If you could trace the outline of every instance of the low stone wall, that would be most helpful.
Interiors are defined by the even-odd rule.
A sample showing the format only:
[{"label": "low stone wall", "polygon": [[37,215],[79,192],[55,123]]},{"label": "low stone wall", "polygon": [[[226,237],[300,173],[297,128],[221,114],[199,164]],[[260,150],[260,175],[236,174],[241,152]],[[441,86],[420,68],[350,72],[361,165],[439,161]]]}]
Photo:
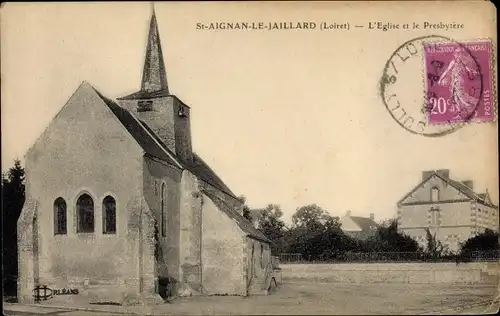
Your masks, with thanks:
[{"label": "low stone wall", "polygon": [[309,281],[339,283],[415,283],[494,283],[498,283],[499,277],[499,264],[495,262],[475,262],[473,263],[462,263],[457,266],[455,263],[366,263],[359,264],[355,263],[347,264],[343,263],[335,264],[281,264],[282,274],[284,283],[288,280],[301,281]]}]

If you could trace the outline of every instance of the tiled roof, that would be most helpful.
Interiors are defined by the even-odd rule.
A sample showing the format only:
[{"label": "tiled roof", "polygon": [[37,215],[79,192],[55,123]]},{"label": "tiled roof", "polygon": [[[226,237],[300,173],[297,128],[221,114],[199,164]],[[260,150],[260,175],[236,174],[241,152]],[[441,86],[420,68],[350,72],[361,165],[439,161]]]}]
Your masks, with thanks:
[{"label": "tiled roof", "polygon": [[187,169],[200,179],[229,195],[236,198],[235,194],[228,187],[206,163],[195,153],[193,153],[193,162],[183,161],[172,152],[168,148],[154,132],[150,129],[146,123],[140,120],[129,111],[123,108],[110,99],[104,96],[98,91],[94,89],[99,96],[106,104],[147,154],[160,159],[172,165],[181,167]]},{"label": "tiled roof", "polygon": [[448,183],[454,187],[463,194],[467,196],[467,197],[480,203],[489,206],[496,208],[497,206],[494,205],[485,201],[486,194],[478,194],[476,193],[470,188],[463,183],[462,182],[450,179],[451,178],[444,177],[438,174],[438,176]]},{"label": "tiled roof", "polygon": [[236,198],[235,194],[228,187],[206,163],[195,153],[193,153],[193,163],[185,163],[186,167],[190,171],[202,180],[208,183],[222,191],[227,194],[235,198]]},{"label": "tiled roof", "polygon": [[363,231],[367,231],[371,230],[372,227],[377,227],[377,223],[370,218],[355,216],[349,216],[362,230]]},{"label": "tiled roof", "polygon": [[478,199],[479,197],[474,191],[463,183],[462,182],[453,180],[449,178],[442,177],[443,179],[456,188],[462,193],[468,197],[472,199]]},{"label": "tiled roof", "polygon": [[221,199],[215,195],[211,193],[206,190],[202,190],[203,193],[212,200],[214,204],[230,218],[237,223],[241,230],[251,237],[258,240],[268,243],[272,243],[266,236],[252,225],[252,223],[245,218],[237,211]]}]

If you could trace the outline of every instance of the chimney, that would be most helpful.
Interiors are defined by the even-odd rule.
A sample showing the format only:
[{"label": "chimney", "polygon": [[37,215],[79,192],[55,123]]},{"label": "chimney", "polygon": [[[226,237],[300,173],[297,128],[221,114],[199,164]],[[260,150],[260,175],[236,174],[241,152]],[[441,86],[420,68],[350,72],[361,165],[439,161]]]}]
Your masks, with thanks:
[{"label": "chimney", "polygon": [[465,180],[467,181],[462,181],[463,184],[472,190],[473,190],[473,181],[471,180]]},{"label": "chimney", "polygon": [[351,216],[351,211],[349,210],[347,211],[346,212],[345,216]]},{"label": "chimney", "polygon": [[443,177],[448,178],[449,178],[449,169],[440,169],[436,171],[437,173]]},{"label": "chimney", "polygon": [[422,174],[422,181],[426,180],[429,177],[434,173],[434,170],[430,170],[426,171],[423,171]]},{"label": "chimney", "polygon": [[374,213],[370,213],[370,219],[373,220],[374,220]]}]

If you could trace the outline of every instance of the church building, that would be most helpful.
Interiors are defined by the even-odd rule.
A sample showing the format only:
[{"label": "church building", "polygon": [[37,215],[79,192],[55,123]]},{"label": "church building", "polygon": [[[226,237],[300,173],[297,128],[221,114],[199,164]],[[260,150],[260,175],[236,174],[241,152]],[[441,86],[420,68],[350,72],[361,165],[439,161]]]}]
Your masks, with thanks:
[{"label": "church building", "polygon": [[243,204],[212,169],[192,149],[190,124],[191,108],[169,90],[156,17],[153,11],[150,24],[140,91],[113,100],[106,97],[87,82],[81,84],[25,155],[26,185],[26,201],[18,222],[19,269],[18,298],[21,303],[35,302],[66,305],[73,302],[128,304],[156,304],[171,295],[250,295],[266,292],[272,281],[270,240],[242,216]]}]

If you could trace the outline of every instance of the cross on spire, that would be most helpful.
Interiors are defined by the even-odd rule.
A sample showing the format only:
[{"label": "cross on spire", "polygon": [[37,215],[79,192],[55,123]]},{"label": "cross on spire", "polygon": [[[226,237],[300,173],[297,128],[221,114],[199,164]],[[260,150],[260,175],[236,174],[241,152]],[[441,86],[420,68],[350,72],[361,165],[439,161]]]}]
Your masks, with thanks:
[{"label": "cross on spire", "polygon": [[150,93],[159,91],[163,91],[167,94],[169,94],[165,68],[158,28],[154,7],[154,3],[152,3],[152,13],[148,37],[145,60],[141,85],[141,91]]}]

